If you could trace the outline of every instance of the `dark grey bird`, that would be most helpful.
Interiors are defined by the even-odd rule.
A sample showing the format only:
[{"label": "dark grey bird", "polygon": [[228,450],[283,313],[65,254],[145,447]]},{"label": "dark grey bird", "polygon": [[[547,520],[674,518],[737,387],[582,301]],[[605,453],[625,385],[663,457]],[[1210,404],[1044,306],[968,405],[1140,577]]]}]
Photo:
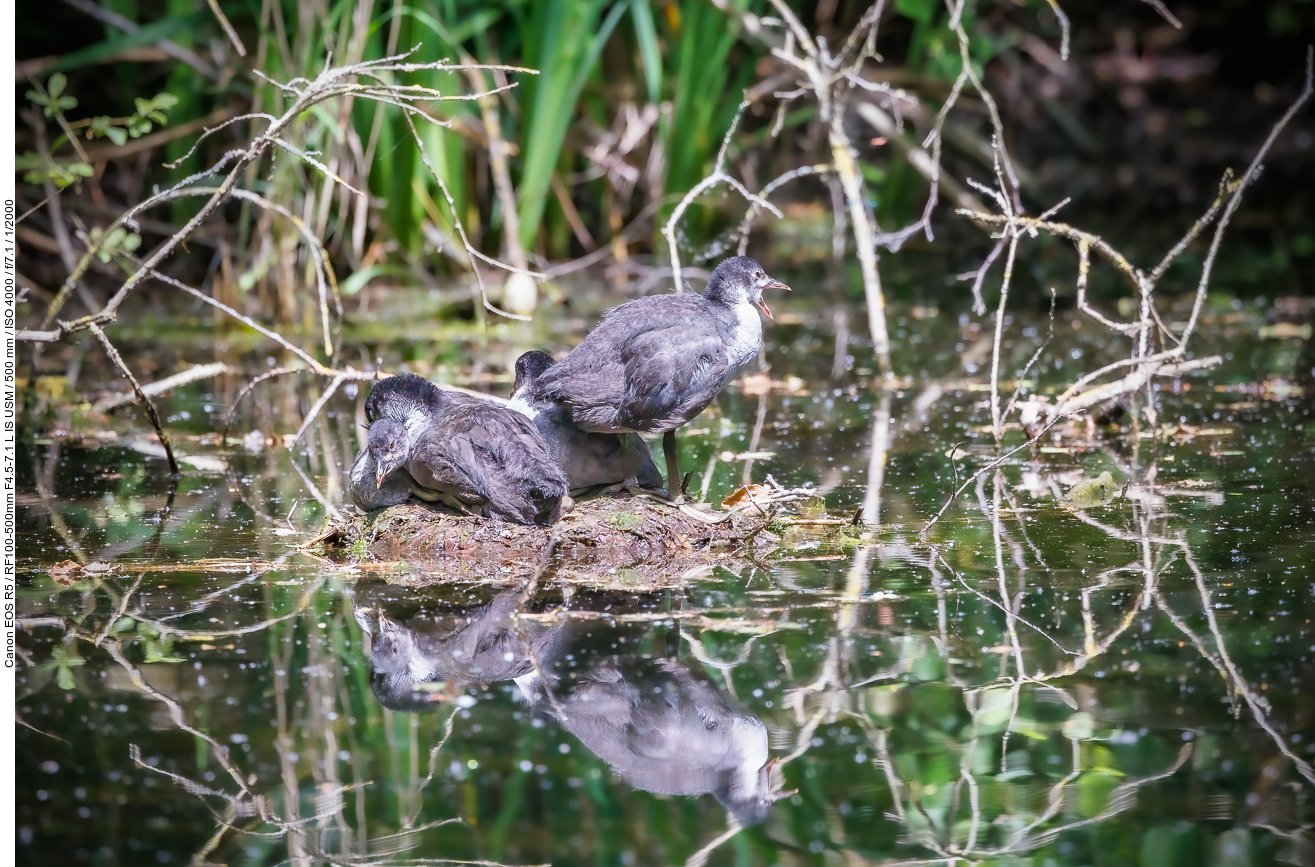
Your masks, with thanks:
[{"label": "dark grey bird", "polygon": [[[546,664],[516,681],[530,706],[557,718],[562,726],[637,788],[661,794],[695,796],[709,792],[746,827],[763,822],[772,804],[785,795],[773,777],[767,731],[761,720],[718,687],[698,666],[690,667],[675,659],[654,659],[637,652],[617,651],[615,647],[638,647],[639,641],[617,642],[618,634],[604,626],[560,646],[562,663]],[[540,669],[549,676],[547,682],[539,676]]]},{"label": "dark grey bird", "polygon": [[[375,466],[375,493],[363,489],[358,504],[393,499],[403,483],[390,480],[398,472],[409,478],[411,496],[462,512],[527,524],[551,525],[560,515],[568,490],[565,476],[547,452],[532,422],[521,414],[469,395],[445,391],[419,376],[408,374],[376,382],[364,406],[371,426],[368,449]],[[358,496],[353,468],[353,498]]]},{"label": "dark grey bird", "polygon": [[561,635],[560,625],[515,619],[524,604],[520,591],[501,593],[486,604],[426,614],[399,621],[376,606],[358,607],[354,613],[358,622],[370,636],[371,687],[381,704],[395,710],[425,710],[441,693],[433,688],[436,683],[451,681],[462,684],[485,684],[521,678],[534,671],[535,659],[552,659]]},{"label": "dark grey bird", "polygon": [[509,408],[522,413],[532,420],[544,441],[549,453],[566,475],[572,496],[576,499],[633,485],[643,488],[660,488],[663,479],[655,466],[647,443],[637,434],[589,433],[575,426],[564,408],[537,396],[538,379],[555,363],[547,353],[535,350],[520,355],[515,364],[515,382]]},{"label": "dark grey bird", "polygon": [[[563,600],[550,593],[527,599],[520,590],[503,591],[484,602],[440,586],[398,594],[398,588],[378,582],[363,582],[355,587],[355,617],[369,637],[370,687],[382,705],[395,710],[423,713],[455,694],[452,685],[514,681],[530,711],[554,719],[635,786],[657,793],[696,796],[709,792],[746,827],[763,821],[773,803],[786,795],[773,775],[767,733],[763,722],[711,679],[701,665],[650,656],[654,623],[612,618],[625,614],[658,611],[664,600],[661,593],[618,594],[584,588],[571,596],[570,608],[610,616],[543,620],[517,616],[527,612],[558,610]],[[679,647],[679,632],[668,635],[671,652]]]},{"label": "dark grey bird", "polygon": [[413,478],[404,470],[385,473],[382,468],[385,464],[376,459],[376,455],[385,456],[388,465],[394,466],[405,462],[407,450],[406,428],[403,423],[392,419],[381,419],[369,428],[366,448],[357,456],[349,475],[349,490],[356,505],[364,511],[371,511],[400,504],[411,498],[413,490]]},{"label": "dark grey bird", "polygon": [[568,421],[581,431],[612,434],[663,433],[669,498],[678,500],[682,485],[674,431],[701,413],[723,389],[760,351],[763,327],[757,310],[771,318],[771,312],[763,297],[763,290],[790,288],[767,275],[756,260],[734,256],[717,265],[702,295],[683,293],[643,297],[608,311],[601,322],[566,358],[543,371],[537,379],[536,398],[558,405]]}]

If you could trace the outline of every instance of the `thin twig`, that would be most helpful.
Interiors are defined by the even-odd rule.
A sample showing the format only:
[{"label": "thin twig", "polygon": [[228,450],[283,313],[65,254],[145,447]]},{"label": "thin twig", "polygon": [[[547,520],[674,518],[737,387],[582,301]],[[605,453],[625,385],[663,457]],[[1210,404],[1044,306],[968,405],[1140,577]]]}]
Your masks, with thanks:
[{"label": "thin twig", "polygon": [[179,476],[179,470],[169,438],[162,425],[155,407],[104,332],[99,326],[93,323],[87,327],[101,344],[107,355],[132,386],[138,402],[142,406],[151,422],[164,449],[172,476]]},{"label": "thin twig", "polygon": [[239,56],[245,57],[247,52],[245,46],[237,33],[223,12],[216,0],[207,0],[209,6],[222,27]]}]

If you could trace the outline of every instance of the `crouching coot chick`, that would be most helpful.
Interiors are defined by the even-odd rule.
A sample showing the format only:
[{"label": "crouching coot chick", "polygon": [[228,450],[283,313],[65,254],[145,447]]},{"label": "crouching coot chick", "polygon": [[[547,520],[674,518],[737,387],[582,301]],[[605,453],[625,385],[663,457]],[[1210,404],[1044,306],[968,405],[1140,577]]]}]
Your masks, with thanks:
[{"label": "crouching coot chick", "polygon": [[383,419],[370,426],[366,448],[357,456],[349,475],[349,489],[355,504],[364,511],[372,511],[403,503],[412,497],[413,479],[406,471],[384,472],[384,464],[375,456],[400,455],[387,461],[387,465],[397,465],[399,461],[404,463],[407,452],[406,427],[400,421]]},{"label": "crouching coot chick", "polygon": [[509,407],[530,418],[544,441],[549,453],[565,474],[573,496],[579,497],[630,484],[645,488],[659,488],[663,478],[655,466],[647,443],[637,434],[615,434],[587,432],[575,426],[564,408],[538,396],[539,378],[555,363],[547,353],[535,350],[524,353],[516,360],[513,393]]},{"label": "crouching coot chick", "polygon": [[565,476],[548,454],[532,422],[521,414],[477,398],[443,390],[419,376],[407,374],[376,382],[366,401],[366,416],[371,425],[366,452],[358,458],[351,475],[353,498],[363,510],[395,504],[403,489],[409,488],[409,495],[462,512],[527,524],[551,525],[560,515],[568,490]]},{"label": "crouching coot chick", "polygon": [[772,316],[763,296],[764,289],[789,289],[782,283],[768,276],[757,262],[746,257],[731,257],[717,265],[702,295],[686,293],[642,297],[612,309],[566,358],[540,373],[537,390],[540,399],[558,405],[565,419],[582,431],[598,433],[663,433],[669,497],[678,499],[682,487],[674,431],[701,413],[719,393],[761,350],[762,326],[758,311]]}]

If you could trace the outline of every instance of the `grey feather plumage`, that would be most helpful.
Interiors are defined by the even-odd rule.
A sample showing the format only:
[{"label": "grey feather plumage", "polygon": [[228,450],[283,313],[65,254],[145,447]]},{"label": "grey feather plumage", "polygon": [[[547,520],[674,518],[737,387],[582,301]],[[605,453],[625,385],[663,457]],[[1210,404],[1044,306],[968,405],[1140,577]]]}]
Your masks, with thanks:
[{"label": "grey feather plumage", "polygon": [[609,434],[663,433],[669,496],[678,497],[681,485],[674,431],[699,415],[734,377],[759,355],[762,341],[762,325],[756,308],[771,317],[762,293],[765,288],[789,288],[765,274],[760,264],[746,257],[731,257],[717,265],[702,295],[680,293],[641,298],[612,309],[567,357],[538,375],[535,398],[556,407],[564,420],[584,432]]},{"label": "grey feather plumage", "polygon": [[585,431],[573,424],[564,408],[540,397],[538,391],[539,379],[553,364],[551,357],[539,350],[523,353],[516,363],[516,379],[510,406],[527,415],[536,427],[550,454],[566,475],[573,496],[580,496],[633,480],[642,488],[656,488],[662,486],[662,477],[654,463],[648,446],[638,434],[610,434]]},{"label": "grey feather plumage", "polygon": [[[549,455],[535,427],[522,415],[471,396],[443,391],[419,376],[404,375],[377,382],[366,401],[366,415],[371,424],[371,449],[376,463],[385,473],[374,489],[356,483],[365,472],[352,471],[352,496],[362,508],[395,498],[403,484],[409,484],[411,496],[462,512],[523,523],[550,524],[559,516],[563,498],[567,495],[566,478]],[[375,450],[375,429],[396,431],[399,424],[406,433],[405,446],[385,453]],[[392,478],[396,473],[404,474],[401,480]]]}]

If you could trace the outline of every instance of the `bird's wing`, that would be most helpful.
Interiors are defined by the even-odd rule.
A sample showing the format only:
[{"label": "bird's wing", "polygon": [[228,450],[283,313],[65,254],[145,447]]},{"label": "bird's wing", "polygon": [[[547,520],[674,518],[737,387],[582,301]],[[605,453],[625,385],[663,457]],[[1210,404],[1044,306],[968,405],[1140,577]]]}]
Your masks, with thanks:
[{"label": "bird's wing", "polygon": [[487,501],[490,485],[486,463],[481,457],[476,443],[487,437],[487,433],[463,423],[459,412],[456,418],[449,418],[418,441],[405,467],[421,487],[454,497],[466,504],[479,504]]},{"label": "bird's wing", "polygon": [[477,404],[465,408],[461,432],[457,438],[469,451],[467,462],[462,468],[479,488],[487,505],[485,513],[528,523],[544,522],[567,491],[567,481],[561,470],[550,457],[532,421],[516,412],[488,404]]},{"label": "bird's wing", "polygon": [[[632,301],[606,312],[603,319],[567,357],[542,373],[538,381],[540,397],[567,410],[570,422],[586,432],[619,433],[629,430],[649,431],[667,429],[640,422],[653,412],[665,419],[673,412],[681,415],[681,395],[691,397],[688,378],[719,353],[720,339],[699,295],[650,296]],[[656,394],[651,391],[656,383],[662,383]],[[638,383],[644,391],[635,391]]]},{"label": "bird's wing", "polygon": [[599,432],[619,432],[616,428],[616,409],[624,400],[625,368],[618,355],[609,354],[589,354],[577,348],[578,355],[570,356],[544,373],[539,380],[540,398],[564,411],[565,420],[583,430]]},{"label": "bird's wing", "polygon": [[622,355],[625,373],[625,391],[617,413],[622,426],[631,430],[659,432],[676,428],[698,415],[716,396],[725,380],[728,364],[723,341],[711,322],[704,320],[676,324],[635,334],[625,345]]}]

